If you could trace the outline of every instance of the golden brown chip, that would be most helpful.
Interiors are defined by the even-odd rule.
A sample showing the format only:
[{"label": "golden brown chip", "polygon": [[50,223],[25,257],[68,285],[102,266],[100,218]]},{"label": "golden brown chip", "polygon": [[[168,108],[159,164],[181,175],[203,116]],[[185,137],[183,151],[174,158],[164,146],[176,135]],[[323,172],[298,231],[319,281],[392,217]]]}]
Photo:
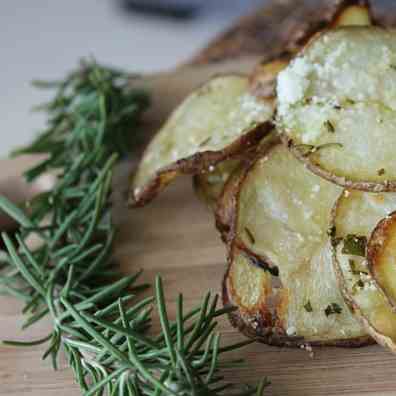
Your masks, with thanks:
[{"label": "golden brown chip", "polygon": [[339,198],[333,212],[333,218],[331,231],[333,242],[333,262],[337,276],[339,286],[347,303],[354,315],[362,324],[370,335],[380,344],[387,347],[396,353],[396,317],[388,300],[379,288],[370,274],[366,257],[367,253],[367,241],[378,222],[396,209],[396,193],[370,193],[359,191],[345,191]]},{"label": "golden brown chip", "polygon": [[[330,316],[336,315],[333,305],[326,306],[328,316],[323,312],[319,312],[310,300],[305,300],[302,308],[294,313],[305,316],[305,323],[306,329],[299,329],[298,334],[296,328],[289,326],[289,311],[296,308],[290,302],[290,291],[282,285],[278,277],[262,267],[267,268],[267,263],[254,256],[235,247],[230,258],[229,267],[223,282],[223,305],[238,307],[229,315],[232,325],[240,330],[245,335],[267,344],[272,345],[295,347],[306,347],[309,351],[311,346],[324,346],[357,347],[372,344],[373,340],[362,331],[355,329],[349,323],[341,336],[331,331],[328,334],[322,324],[327,321],[333,321],[333,327],[346,326]],[[312,319],[319,327],[313,335],[309,325]],[[304,282],[301,287],[305,286]]]},{"label": "golden brown chip", "polygon": [[301,345],[306,344],[355,346],[369,343],[369,337],[358,322],[349,311],[337,286],[332,261],[330,241],[327,231],[331,210],[341,191],[339,187],[322,179],[308,171],[283,145],[274,143],[263,151],[254,163],[246,166],[245,170],[227,184],[222,202],[221,230],[228,240],[230,249],[229,268],[224,281],[224,301],[238,307],[232,321],[247,334],[258,338],[264,342],[280,345]]},{"label": "golden brown chip", "polygon": [[174,112],[146,149],[133,181],[130,192],[130,204],[136,206],[143,205],[151,200],[179,174],[194,174],[211,171],[214,166],[220,162],[238,155],[256,145],[272,128],[267,121],[271,119],[273,112],[272,104],[257,98],[249,92],[249,86],[247,77],[238,75],[227,75],[214,78],[188,96]]},{"label": "golden brown chip", "polygon": [[396,143],[396,72],[393,59],[396,59],[396,31],[372,27],[347,27],[327,32],[315,40],[279,74],[277,85],[278,113],[277,124],[285,143],[299,159],[306,163],[311,170],[322,177],[343,186],[368,191],[392,191],[396,189],[396,165],[393,148]]}]

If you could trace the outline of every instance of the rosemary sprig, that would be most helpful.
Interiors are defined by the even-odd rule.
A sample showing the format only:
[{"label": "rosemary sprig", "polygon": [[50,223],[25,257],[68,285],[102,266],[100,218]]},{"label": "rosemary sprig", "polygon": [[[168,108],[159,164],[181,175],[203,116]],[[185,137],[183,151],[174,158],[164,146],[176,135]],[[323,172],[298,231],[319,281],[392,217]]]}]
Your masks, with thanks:
[{"label": "rosemary sprig", "polygon": [[[57,174],[57,182],[51,191],[39,194],[22,209],[10,202],[5,197],[0,197],[0,209],[14,219],[19,225],[14,240],[4,232],[2,236],[7,250],[0,256],[0,289],[19,298],[24,302],[25,329],[50,314],[53,326],[50,334],[39,340],[29,342],[5,341],[8,345],[25,346],[48,344],[43,358],[51,357],[55,369],[59,350],[63,347],[84,395],[102,395],[106,390],[109,395],[241,395],[262,395],[266,384],[265,379],[258,387],[236,386],[224,381],[221,369],[241,362],[221,360],[223,354],[246,345],[249,341],[224,347],[220,347],[220,335],[215,332],[218,317],[227,314],[229,309],[217,309],[218,297],[207,295],[199,307],[185,314],[183,307],[183,295],[178,297],[176,321],[169,321],[161,277],[156,278],[155,298],[141,298],[140,293],[147,285],[138,284],[140,272],[125,277],[120,273],[112,257],[112,247],[116,232],[111,215],[111,181],[116,160],[130,148],[128,137],[138,138],[135,128],[149,103],[147,94],[132,87],[131,76],[123,72],[100,66],[93,61],[86,61],[63,81],[49,83],[37,82],[40,87],[56,89],[55,99],[39,108],[49,113],[48,128],[29,146],[15,153],[39,153],[47,155],[43,161],[24,174],[29,182],[46,172],[53,171]],[[153,299],[156,304],[160,317],[161,333],[153,337],[149,332]],[[38,242],[33,246],[28,242],[33,235]]]}]

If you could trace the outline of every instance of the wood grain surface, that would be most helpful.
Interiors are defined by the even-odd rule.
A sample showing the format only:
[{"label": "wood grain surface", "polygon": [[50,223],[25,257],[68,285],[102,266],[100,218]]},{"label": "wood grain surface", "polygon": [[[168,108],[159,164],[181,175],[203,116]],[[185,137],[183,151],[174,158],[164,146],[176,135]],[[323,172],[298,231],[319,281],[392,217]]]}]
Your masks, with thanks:
[{"label": "wood grain surface", "polygon": [[[149,206],[143,209],[127,210],[125,202],[128,175],[134,165],[126,162],[120,166],[115,182],[115,216],[120,229],[115,252],[126,274],[143,267],[145,280],[153,281],[155,274],[161,273],[165,281],[167,298],[173,315],[175,298],[178,292],[183,292],[188,306],[194,306],[207,290],[220,291],[220,286],[226,263],[225,250],[215,229],[212,213],[193,195],[190,177],[182,177]],[[313,358],[304,350],[271,347],[255,343],[237,354],[247,359],[247,366],[226,373],[233,381],[254,382],[267,375],[272,383],[266,394],[277,396],[362,395],[383,396],[396,395],[396,357],[380,347],[374,346],[358,349],[323,348],[314,350]],[[80,396],[79,388],[75,385],[72,373],[63,362],[58,372],[53,372],[49,362],[41,362],[43,347],[21,348],[0,346],[0,395],[65,396]],[[147,78],[141,83],[154,91],[154,104],[147,116],[146,123],[147,133],[153,133],[172,109],[190,90],[213,74],[226,71],[249,71],[258,59],[254,56],[231,62],[219,63],[213,66],[185,67],[176,73],[168,73]],[[44,320],[24,334],[20,328],[22,322],[21,305],[10,297],[0,296],[0,339],[32,340],[48,334],[50,323]],[[0,193],[5,193],[17,201],[49,185],[50,179],[42,180],[39,185],[28,187],[21,181],[20,172],[35,159],[23,158],[1,162],[0,183]],[[223,343],[242,338],[226,321],[222,321]],[[296,7],[303,2],[295,1]],[[154,328],[159,323],[154,319]],[[249,50],[249,54],[259,54]]]}]

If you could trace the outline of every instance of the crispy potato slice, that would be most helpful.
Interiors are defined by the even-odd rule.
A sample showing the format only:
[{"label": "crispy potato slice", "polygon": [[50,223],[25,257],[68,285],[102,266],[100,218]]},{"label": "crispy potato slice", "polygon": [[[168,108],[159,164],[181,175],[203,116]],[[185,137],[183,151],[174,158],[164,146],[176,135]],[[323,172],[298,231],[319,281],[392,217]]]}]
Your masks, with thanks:
[{"label": "crispy potato slice", "polygon": [[[301,345],[307,343],[313,344],[353,346],[365,344],[370,341],[365,331],[350,313],[337,286],[332,261],[330,242],[327,232],[331,209],[342,189],[311,173],[281,144],[275,144],[264,150],[254,164],[246,167],[245,173],[240,176],[235,188],[230,188],[231,197],[222,202],[232,206],[226,210],[228,217],[223,215],[223,222],[229,220],[229,234],[232,238],[229,268],[224,281],[224,302],[238,306],[238,310],[231,321],[247,334],[257,336],[263,342],[280,345]],[[262,269],[249,268],[254,264]]]},{"label": "crispy potato slice", "polygon": [[396,353],[396,316],[393,312],[390,304],[369,273],[366,257],[366,242],[379,220],[385,217],[396,209],[396,193],[370,193],[358,191],[345,191],[339,198],[333,212],[333,221],[331,231],[333,242],[333,261],[339,284],[345,300],[354,314],[360,321],[372,337],[380,344],[387,347]]},{"label": "crispy potato slice", "polygon": [[147,203],[179,174],[184,173],[195,174],[208,171],[219,162],[239,154],[259,142],[271,129],[271,125],[264,124],[272,117],[273,107],[266,102],[258,99],[249,92],[248,78],[240,75],[226,75],[214,78],[188,96],[173,113],[163,127],[153,139],[146,150],[134,178],[130,194],[130,204],[137,206]]},{"label": "crispy potato slice", "polygon": [[[334,272],[322,271],[323,265],[312,271],[313,278],[307,274],[295,277],[294,285],[284,286],[278,277],[259,266],[265,263],[255,256],[235,247],[232,256],[223,284],[223,302],[225,306],[236,306],[238,309],[230,314],[230,320],[233,326],[237,328],[247,336],[269,345],[288,346],[326,346],[357,347],[371,344],[373,341],[357,323],[343,304],[342,297],[338,295],[339,306],[346,314],[336,314],[332,303],[322,310],[318,309],[314,304],[320,302],[327,303],[329,298],[315,298],[318,294],[318,287],[326,286],[324,294],[331,298],[338,293],[335,287],[335,293],[328,288],[332,282],[323,282],[323,277],[331,275],[335,286]],[[326,269],[331,268],[331,263],[328,259]],[[330,257],[330,247],[327,251]]]},{"label": "crispy potato slice", "polygon": [[296,345],[305,341],[300,337],[298,338],[291,333],[289,337],[283,328],[283,323],[281,318],[285,316],[285,310],[287,307],[287,293],[282,287],[277,277],[259,267],[253,259],[245,252],[236,248],[233,250],[229,260],[230,264],[223,283],[223,304],[226,306],[238,306],[238,311],[231,312],[230,319],[231,323],[246,335],[254,338],[258,336],[261,341],[276,345]]},{"label": "crispy potato slice", "polygon": [[380,221],[371,235],[367,248],[367,258],[370,274],[372,275],[378,286],[383,292],[392,306],[394,312],[396,305],[396,212],[394,212],[389,215]]},{"label": "crispy potato slice", "polygon": [[393,148],[396,143],[396,31],[372,27],[346,27],[324,33],[309,44],[278,77],[277,88],[278,110],[277,123],[282,135],[283,140],[299,159],[305,162],[312,171],[323,177],[340,185],[367,191],[391,191],[396,189],[396,165]]}]

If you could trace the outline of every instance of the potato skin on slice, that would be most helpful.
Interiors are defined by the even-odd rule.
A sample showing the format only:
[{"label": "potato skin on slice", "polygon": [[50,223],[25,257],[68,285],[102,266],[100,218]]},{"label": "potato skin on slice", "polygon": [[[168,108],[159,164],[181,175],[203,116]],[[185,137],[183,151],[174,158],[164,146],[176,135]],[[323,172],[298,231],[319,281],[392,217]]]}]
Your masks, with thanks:
[{"label": "potato skin on slice", "polygon": [[396,57],[396,31],[383,29],[376,27],[344,27],[321,34],[307,45],[304,49],[278,77],[277,88],[278,109],[277,124],[284,142],[301,161],[305,162],[314,173],[342,186],[367,191],[394,191],[396,187],[396,166],[393,149],[396,143],[396,71],[392,60]]},{"label": "potato skin on slice", "polygon": [[194,174],[207,172],[218,163],[238,155],[256,145],[272,128],[271,124],[267,121],[272,118],[273,106],[257,98],[249,92],[248,77],[239,75],[225,75],[214,78],[188,96],[171,115],[166,123],[149,144],[145,152],[134,177],[130,191],[130,205],[135,206],[141,206],[149,202],[179,174]]},{"label": "potato skin on slice", "polygon": [[396,317],[388,300],[379,288],[369,272],[366,256],[367,252],[366,242],[379,220],[385,217],[396,208],[396,193],[370,193],[359,191],[351,191],[345,190],[339,198],[333,210],[332,217],[333,262],[339,286],[348,305],[355,316],[362,324],[366,330],[379,344],[389,348],[392,352],[396,352]]},{"label": "potato skin on slice", "polygon": [[395,312],[396,304],[396,212],[393,212],[380,221],[372,233],[367,248],[367,253],[368,267],[370,272],[377,284],[379,288],[384,293]]},{"label": "potato skin on slice", "polygon": [[229,305],[234,305],[238,308],[231,317],[232,323],[248,335],[273,345],[295,346],[308,344],[319,345],[360,346],[369,343],[371,339],[349,311],[337,287],[327,229],[331,209],[340,192],[340,188],[312,174],[281,144],[274,142],[261,151],[256,161],[246,166],[235,179],[231,178],[224,190],[220,218],[222,237],[228,242],[229,256],[228,267],[223,286],[223,301]]},{"label": "potato skin on slice", "polygon": [[280,285],[278,279],[257,265],[253,264],[251,259],[247,253],[235,247],[231,251],[229,258],[229,266],[223,282],[223,302],[224,306],[238,306],[238,311],[232,312],[229,316],[230,320],[233,326],[237,328],[248,337],[254,338],[258,337],[258,340],[273,345],[279,345],[297,346],[303,343],[304,339],[287,335],[283,327],[282,318],[285,314],[284,311],[287,305],[287,293]]},{"label": "potato skin on slice", "polygon": [[249,166],[248,162],[242,163],[238,166],[228,179],[223,188],[222,192],[218,198],[215,210],[215,219],[216,227],[219,232],[224,243],[228,245],[232,242],[235,236],[235,229],[234,225],[236,220],[236,214],[237,216],[236,208],[238,204],[238,192],[247,172]]}]

